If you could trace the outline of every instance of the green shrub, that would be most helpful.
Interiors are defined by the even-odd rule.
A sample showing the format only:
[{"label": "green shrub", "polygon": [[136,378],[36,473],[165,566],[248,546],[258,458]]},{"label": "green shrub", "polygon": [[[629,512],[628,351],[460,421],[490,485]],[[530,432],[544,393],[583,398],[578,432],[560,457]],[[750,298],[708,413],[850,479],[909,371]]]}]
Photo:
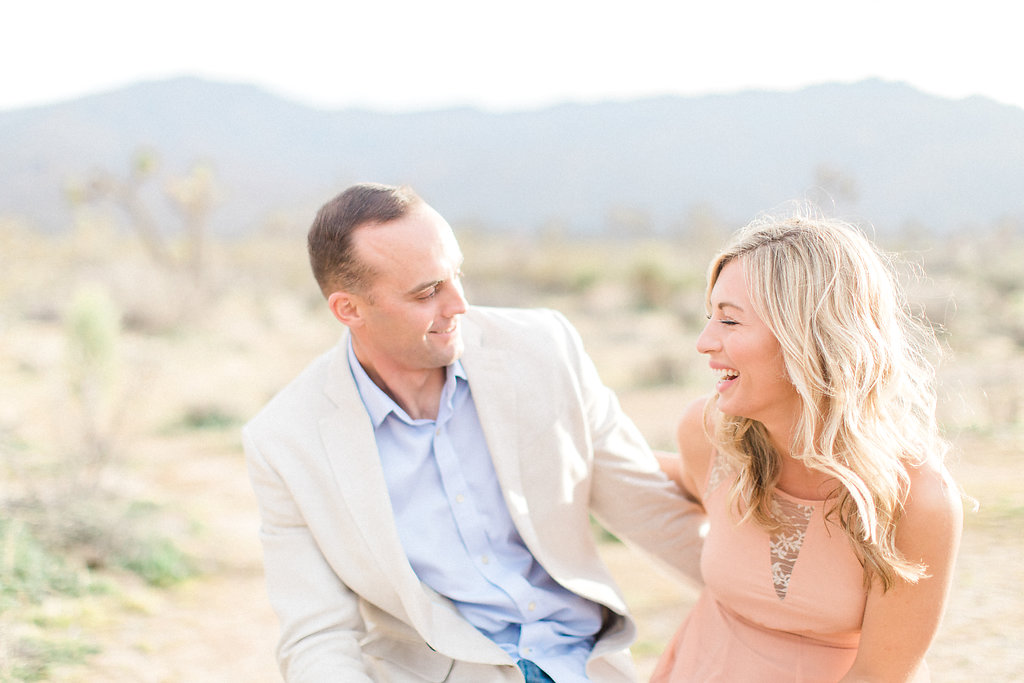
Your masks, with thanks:
[{"label": "green shrub", "polygon": [[116,560],[120,566],[136,574],[152,586],[165,587],[173,585],[196,575],[198,571],[194,561],[169,539],[164,537],[152,537],[139,540],[131,546],[123,548]]},{"label": "green shrub", "polygon": [[46,595],[59,594],[75,596],[81,595],[87,585],[76,572],[70,569],[62,558],[45,547],[23,522],[13,517],[0,518],[0,613],[15,604],[26,602],[39,603]]},{"label": "green shrub", "polygon": [[76,640],[31,638],[18,640],[13,646],[8,665],[0,670],[0,682],[14,681],[29,682],[50,680],[52,666],[75,664],[85,661],[89,656],[99,652],[99,648],[91,643]]}]

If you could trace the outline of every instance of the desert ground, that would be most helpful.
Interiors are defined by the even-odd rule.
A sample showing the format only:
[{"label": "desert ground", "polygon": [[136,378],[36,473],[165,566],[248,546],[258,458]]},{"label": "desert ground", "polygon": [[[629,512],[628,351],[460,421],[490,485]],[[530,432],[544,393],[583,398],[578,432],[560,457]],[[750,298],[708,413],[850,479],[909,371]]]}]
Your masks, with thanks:
[{"label": "desert ground", "polygon": [[[202,259],[155,263],[131,236],[105,224],[84,222],[66,235],[45,237],[12,222],[0,223],[0,585],[0,681],[216,682],[281,680],[272,656],[277,626],[263,589],[256,506],[248,482],[239,436],[240,424],[340,333],[307,273],[301,232],[280,230],[248,239],[208,243]],[[979,507],[968,514],[951,602],[928,658],[935,682],[1011,681],[1024,679],[1024,490],[1016,476],[1024,446],[1024,258],[1022,233],[995,229],[959,239],[892,238],[886,248],[899,249],[925,272],[908,280],[911,301],[934,322],[949,353],[940,366],[940,419],[951,441],[950,468]],[[710,388],[711,376],[692,345],[703,320],[703,269],[716,241],[710,238],[576,241],[557,236],[519,238],[465,232],[467,295],[478,304],[558,307],[576,324],[600,371],[653,446],[671,450],[674,423],[683,405]],[[633,652],[643,678],[697,595],[630,549],[609,539],[602,549],[638,619],[641,634]]]}]

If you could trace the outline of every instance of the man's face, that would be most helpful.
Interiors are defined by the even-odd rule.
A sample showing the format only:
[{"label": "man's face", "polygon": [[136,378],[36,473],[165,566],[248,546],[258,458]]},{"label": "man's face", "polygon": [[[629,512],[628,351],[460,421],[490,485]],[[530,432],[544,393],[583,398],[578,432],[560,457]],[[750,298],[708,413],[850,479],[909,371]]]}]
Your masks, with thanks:
[{"label": "man's face", "polygon": [[445,367],[461,356],[464,348],[461,333],[461,316],[467,311],[461,280],[462,254],[450,226],[436,211],[421,202],[402,218],[382,224],[360,226],[353,235],[356,256],[373,269],[372,282],[366,292],[354,297],[360,308],[360,325],[353,328],[354,346],[360,362],[372,376],[412,373]]}]

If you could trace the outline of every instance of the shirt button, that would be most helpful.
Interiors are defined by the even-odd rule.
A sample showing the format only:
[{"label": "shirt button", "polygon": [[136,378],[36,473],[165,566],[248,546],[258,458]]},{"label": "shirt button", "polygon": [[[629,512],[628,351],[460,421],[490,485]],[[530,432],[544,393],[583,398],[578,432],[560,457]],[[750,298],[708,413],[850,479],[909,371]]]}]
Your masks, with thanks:
[{"label": "shirt button", "polygon": [[486,554],[481,557],[481,562],[486,565],[489,564],[489,558]]},{"label": "shirt button", "polygon": [[459,503],[463,503],[465,499],[463,495],[461,494],[457,494],[455,498],[456,502]]},{"label": "shirt button", "polygon": [[535,611],[536,607],[535,601],[531,601],[527,606],[528,611]]}]

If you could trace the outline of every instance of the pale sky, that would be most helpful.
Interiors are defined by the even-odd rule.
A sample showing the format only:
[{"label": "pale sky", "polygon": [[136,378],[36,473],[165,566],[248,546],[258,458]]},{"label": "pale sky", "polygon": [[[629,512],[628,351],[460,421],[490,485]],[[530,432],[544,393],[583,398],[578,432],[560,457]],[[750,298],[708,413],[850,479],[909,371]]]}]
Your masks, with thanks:
[{"label": "pale sky", "polygon": [[149,80],[185,75],[257,85],[304,104],[333,109],[357,106],[390,112],[468,105],[493,110],[527,109],[562,102],[590,102],[669,94],[692,95],[753,89],[790,90],[822,82],[851,82],[873,77],[909,84],[928,93],[955,98],[976,95],[1024,108],[1024,42],[1014,0],[928,1],[730,0],[513,0],[287,0],[280,2],[197,0],[13,0],[0,12],[0,110],[45,104]]}]

